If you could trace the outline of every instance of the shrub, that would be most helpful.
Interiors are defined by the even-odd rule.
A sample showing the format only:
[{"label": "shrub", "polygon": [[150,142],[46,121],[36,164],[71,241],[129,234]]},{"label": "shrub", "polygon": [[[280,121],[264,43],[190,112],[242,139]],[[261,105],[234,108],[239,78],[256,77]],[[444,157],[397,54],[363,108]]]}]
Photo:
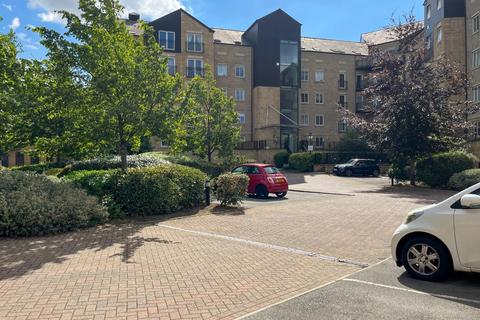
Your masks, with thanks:
[{"label": "shrub", "polygon": [[312,153],[294,153],[290,155],[289,159],[289,163],[291,168],[302,172],[309,172],[313,170],[314,160],[314,154]]},{"label": "shrub", "polygon": [[227,163],[226,165],[213,163],[201,160],[194,160],[187,157],[168,157],[169,161],[173,163],[189,167],[195,168],[201,171],[207,175],[211,178],[215,178],[229,170],[228,169],[229,165]]},{"label": "shrub", "polygon": [[471,154],[459,151],[452,152],[440,153],[421,160],[417,163],[417,175],[419,180],[422,181],[432,187],[446,186],[452,176],[456,173],[462,172],[462,171],[475,168],[478,162],[477,158]]},{"label": "shrub", "polygon": [[448,187],[454,190],[456,190],[461,191],[470,187],[478,183],[480,183],[480,169],[469,169],[471,170],[466,170],[455,174],[451,177],[448,183]]},{"label": "shrub", "polygon": [[216,195],[222,206],[226,206],[235,205],[239,204],[245,197],[248,189],[249,179],[247,175],[239,174],[229,174],[220,175],[216,180]]},{"label": "shrub", "polygon": [[36,173],[40,174],[44,173],[48,171],[52,171],[55,169],[59,169],[64,168],[65,164],[66,163],[47,163],[43,164],[28,165],[17,167],[12,168],[12,170],[17,171],[27,171]]},{"label": "shrub", "polygon": [[122,210],[133,216],[145,216],[172,213],[184,209],[192,208],[198,206],[203,203],[204,197],[204,187],[206,176],[204,173],[196,169],[178,165],[162,165],[156,167],[135,169],[131,169],[125,174],[118,172],[112,177],[114,185],[112,193],[112,199]]},{"label": "shrub", "polygon": [[[109,158],[99,158],[81,161],[76,161],[65,167],[65,169],[58,176],[66,176],[69,172],[86,170],[104,170],[117,169],[121,168],[121,160],[119,156]],[[164,164],[170,163],[163,154],[147,153],[149,154],[129,155],[127,158],[127,163],[129,168],[135,168],[152,167]]]},{"label": "shrub", "polygon": [[73,184],[65,182],[55,182],[45,176],[35,174],[30,172],[14,171],[0,171],[0,218],[0,236],[28,236],[54,234],[96,225],[107,220],[107,210],[99,204],[97,199],[88,195],[82,190],[76,188]]},{"label": "shrub", "polygon": [[284,166],[285,165],[289,163],[289,160],[290,154],[288,151],[284,150],[279,152],[274,155],[274,164],[279,168],[283,168]]},{"label": "shrub", "polygon": [[406,181],[410,179],[409,172],[409,166],[405,166],[401,165],[393,164],[391,168],[389,169],[388,174],[388,175],[390,179],[394,179],[398,181]]}]

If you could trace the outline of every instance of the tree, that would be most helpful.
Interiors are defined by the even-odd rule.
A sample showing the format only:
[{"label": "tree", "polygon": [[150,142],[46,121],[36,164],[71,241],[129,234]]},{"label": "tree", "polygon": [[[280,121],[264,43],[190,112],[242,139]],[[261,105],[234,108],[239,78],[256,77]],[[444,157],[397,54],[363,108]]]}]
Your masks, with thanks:
[{"label": "tree", "polygon": [[372,49],[374,63],[369,86],[364,93],[368,101],[367,110],[370,114],[368,119],[349,112],[344,113],[345,120],[353,128],[373,147],[379,151],[388,152],[395,163],[409,163],[411,184],[415,186],[416,176],[416,162],[418,158],[437,152],[465,146],[466,140],[465,132],[470,128],[466,115],[473,110],[464,101],[467,85],[465,75],[456,64],[445,59],[431,61],[419,33],[421,26],[411,17],[407,17],[405,22],[394,25],[388,30],[398,39],[399,47],[397,52],[383,52]]},{"label": "tree", "polygon": [[346,135],[340,138],[340,140],[336,146],[336,150],[342,152],[372,152],[372,149],[365,140],[363,140],[357,132],[353,130],[347,130]]},{"label": "tree", "polygon": [[210,68],[206,67],[205,77],[198,76],[191,80],[188,90],[189,102],[189,106],[183,114],[176,130],[175,134],[170,142],[172,149],[177,152],[182,152],[189,151],[202,158],[206,158],[210,163],[216,151],[221,158],[227,159],[233,156],[235,147],[239,141],[240,133],[240,128],[238,122],[238,115],[233,98],[227,97],[221,89],[216,86],[216,82]]},{"label": "tree", "polygon": [[108,154],[115,152],[121,156],[123,170],[127,170],[127,154],[129,149],[139,150],[142,138],[166,131],[168,109],[183,101],[182,80],[179,76],[175,77],[170,76],[167,71],[166,59],[154,37],[153,30],[144,23],[140,23],[139,28],[143,31],[143,36],[133,36],[122,21],[117,18],[123,10],[117,0],[79,0],[80,16],[64,11],[60,12],[66,21],[67,32],[63,34],[44,28],[35,29],[43,37],[41,42],[48,50],[48,56],[54,65],[68,64],[67,70],[71,73],[70,77],[76,85],[80,85],[79,94],[74,105],[70,104],[68,114],[72,117],[73,125],[67,129],[66,136],[71,138],[70,145],[80,148],[83,154]]}]

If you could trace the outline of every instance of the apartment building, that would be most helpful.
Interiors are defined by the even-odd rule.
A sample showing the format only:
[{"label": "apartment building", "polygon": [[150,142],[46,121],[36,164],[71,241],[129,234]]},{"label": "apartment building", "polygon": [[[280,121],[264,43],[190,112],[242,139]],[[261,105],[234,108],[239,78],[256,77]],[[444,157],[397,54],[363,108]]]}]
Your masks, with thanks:
[{"label": "apartment building", "polygon": [[[282,10],[275,11],[257,20],[245,31],[211,28],[181,9],[150,22],[169,59],[169,69],[172,74],[177,72],[188,77],[203,74],[206,65],[211,66],[217,81],[217,85],[236,100],[242,132],[241,149],[287,149],[292,151],[314,149],[333,149],[346,130],[346,124],[341,121],[339,109],[346,108],[354,112],[362,109],[361,90],[366,69],[357,67],[360,60],[368,55],[368,46],[363,42],[342,41],[302,37],[301,24]],[[139,19],[136,14],[128,19]]]}]

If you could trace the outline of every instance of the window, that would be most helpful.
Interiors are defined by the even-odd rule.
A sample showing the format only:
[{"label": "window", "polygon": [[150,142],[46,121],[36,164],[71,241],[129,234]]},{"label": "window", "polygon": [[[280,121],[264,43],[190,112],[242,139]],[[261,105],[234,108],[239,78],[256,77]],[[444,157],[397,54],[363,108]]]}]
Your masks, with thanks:
[{"label": "window", "polygon": [[229,95],[228,94],[228,88],[225,87],[221,88],[221,89],[225,96]]},{"label": "window", "polygon": [[437,43],[441,43],[442,42],[443,34],[442,28],[443,27],[439,26],[437,28]]},{"label": "window", "polygon": [[241,124],[245,124],[246,120],[246,118],[245,113],[239,113],[239,123]]},{"label": "window", "polygon": [[187,62],[187,77],[194,77],[198,75],[201,76],[203,76],[203,60],[199,59],[188,59]]},{"label": "window", "polygon": [[309,94],[304,92],[302,93],[301,94],[301,103],[306,104],[310,103],[309,102]]},{"label": "window", "polygon": [[323,70],[317,70],[315,73],[315,81],[317,82],[321,82],[325,80],[325,75]]},{"label": "window", "polygon": [[431,18],[431,5],[427,5],[426,10],[426,18],[429,19]]},{"label": "window", "polygon": [[245,101],[245,90],[240,88],[236,88],[238,89],[235,89],[235,97],[236,101]]},{"label": "window", "polygon": [[318,148],[323,148],[325,142],[323,137],[316,137],[315,140],[315,146]]},{"label": "window", "polygon": [[175,32],[165,31],[159,31],[159,40],[160,46],[166,50],[175,50]]},{"label": "window", "polygon": [[472,66],[473,68],[477,68],[480,67],[480,49],[476,49],[478,50],[473,51],[472,58]]},{"label": "window", "polygon": [[315,125],[318,126],[324,126],[325,122],[324,115],[316,115],[315,120]]},{"label": "window", "polygon": [[323,93],[316,93],[315,98],[315,103],[318,104],[324,104],[324,98]]},{"label": "window", "polygon": [[338,132],[341,133],[345,133],[347,129],[347,125],[345,121],[342,121],[338,122]]},{"label": "window", "polygon": [[347,87],[346,74],[344,73],[340,73],[339,76],[339,88],[342,89],[346,89]]},{"label": "window", "polygon": [[428,37],[427,35],[426,42],[426,46],[427,50],[430,50],[432,46],[432,37],[430,34]]},{"label": "window", "polygon": [[217,76],[222,77],[226,77],[228,74],[228,68],[227,64],[218,64],[217,67]]},{"label": "window", "polygon": [[300,116],[300,120],[299,124],[302,126],[308,126],[309,124],[309,115],[307,114],[301,114]]},{"label": "window", "polygon": [[476,33],[480,31],[480,14],[477,13],[472,19],[473,29],[473,33]]},{"label": "window", "polygon": [[474,128],[475,138],[478,139],[480,135],[480,123],[479,121],[475,121],[477,122],[474,122]]},{"label": "window", "polygon": [[297,42],[280,40],[280,68],[281,86],[292,87],[299,87],[299,81],[298,77],[299,73],[299,43]]},{"label": "window", "polygon": [[437,0],[437,10],[440,10],[442,7],[442,1],[444,0]]},{"label": "window", "polygon": [[171,75],[175,75],[176,73],[176,64],[175,57],[168,57],[167,64],[168,69],[168,73]]},{"label": "window", "polygon": [[347,96],[345,95],[341,95],[340,94],[338,103],[339,107],[346,108],[348,107],[347,98]]},{"label": "window", "polygon": [[480,102],[480,85],[479,85],[472,87],[472,100],[475,102]]},{"label": "window", "polygon": [[187,33],[187,51],[192,52],[203,52],[203,35],[200,33]]},{"label": "window", "polygon": [[301,72],[301,81],[305,81],[303,82],[309,81],[309,71],[303,70]]},{"label": "window", "polygon": [[242,65],[236,65],[235,70],[235,76],[239,78],[244,78],[245,76],[245,67]]}]

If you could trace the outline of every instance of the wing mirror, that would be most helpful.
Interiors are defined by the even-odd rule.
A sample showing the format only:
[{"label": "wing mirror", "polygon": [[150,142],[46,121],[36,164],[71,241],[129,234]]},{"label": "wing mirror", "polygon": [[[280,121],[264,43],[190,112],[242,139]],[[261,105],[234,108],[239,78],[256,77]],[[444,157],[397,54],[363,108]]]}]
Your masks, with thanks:
[{"label": "wing mirror", "polygon": [[472,194],[467,194],[462,197],[460,201],[462,207],[469,208],[480,208],[480,196]]}]

